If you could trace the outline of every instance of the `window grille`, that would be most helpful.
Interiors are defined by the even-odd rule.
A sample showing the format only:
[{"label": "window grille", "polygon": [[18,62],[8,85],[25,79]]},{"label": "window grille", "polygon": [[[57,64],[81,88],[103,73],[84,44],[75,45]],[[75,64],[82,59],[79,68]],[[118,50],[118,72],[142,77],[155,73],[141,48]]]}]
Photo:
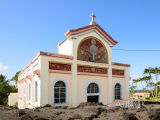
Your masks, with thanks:
[{"label": "window grille", "polygon": [[35,102],[38,102],[38,82],[36,80],[35,85]]},{"label": "window grille", "polygon": [[120,94],[121,87],[119,83],[118,82],[115,86],[115,99],[121,99],[121,92]]},{"label": "window grille", "polygon": [[54,99],[55,103],[62,103],[66,102],[66,86],[64,82],[63,81],[60,81],[56,82],[56,83],[54,87]]},{"label": "window grille", "polygon": [[92,83],[88,86],[87,91],[87,93],[99,93],[99,89],[97,84],[96,83]]}]

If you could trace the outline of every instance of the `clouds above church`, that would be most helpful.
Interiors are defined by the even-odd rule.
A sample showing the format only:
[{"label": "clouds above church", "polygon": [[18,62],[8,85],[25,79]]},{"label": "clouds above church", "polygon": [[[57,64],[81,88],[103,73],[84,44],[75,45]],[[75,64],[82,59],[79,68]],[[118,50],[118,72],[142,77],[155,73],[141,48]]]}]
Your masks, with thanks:
[{"label": "clouds above church", "polygon": [[3,71],[8,69],[10,67],[6,66],[3,66],[1,62],[0,63],[0,74],[5,74],[1,72],[3,72]]}]

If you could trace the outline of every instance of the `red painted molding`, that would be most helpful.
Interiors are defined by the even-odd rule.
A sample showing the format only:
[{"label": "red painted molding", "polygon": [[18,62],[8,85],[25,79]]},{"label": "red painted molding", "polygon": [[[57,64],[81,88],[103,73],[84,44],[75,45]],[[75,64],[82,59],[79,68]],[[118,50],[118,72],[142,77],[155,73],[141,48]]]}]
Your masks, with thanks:
[{"label": "red painted molding", "polygon": [[31,82],[32,79],[32,74],[29,75],[28,74],[26,78],[30,79]]},{"label": "red painted molding", "polygon": [[117,75],[124,76],[124,70],[118,70],[112,69],[112,75]]},{"label": "red painted molding", "polygon": [[65,34],[65,35],[67,38],[71,36],[72,35],[73,35],[86,31],[93,29],[95,29],[99,31],[102,35],[114,45],[115,45],[119,42],[116,41],[111,37],[97,24],[93,25],[91,25],[77,29],[67,31]]},{"label": "red painted molding", "polygon": [[112,62],[112,65],[116,65],[129,67],[132,65],[126,64],[118,63]]},{"label": "red painted molding", "polygon": [[98,74],[107,74],[107,69],[101,68],[88,67],[84,66],[77,66],[77,72],[91,73],[95,74],[93,73]]},{"label": "red painted molding", "polygon": [[49,69],[49,72],[58,73],[71,74],[73,72],[69,71],[59,70],[55,70]]},{"label": "red painted molding", "polygon": [[112,75],[112,77],[120,77],[124,78],[126,76],[118,75]]},{"label": "red painted molding", "polygon": [[108,74],[103,74],[93,73],[81,72],[77,72],[78,75],[84,75],[97,76],[108,76]]},{"label": "red painted molding", "polygon": [[49,69],[56,70],[62,70],[67,71],[71,71],[71,65],[69,64],[65,64],[53,63],[49,63]]},{"label": "red painted molding", "polygon": [[40,79],[40,69],[38,69],[34,71],[34,75],[35,73]]}]

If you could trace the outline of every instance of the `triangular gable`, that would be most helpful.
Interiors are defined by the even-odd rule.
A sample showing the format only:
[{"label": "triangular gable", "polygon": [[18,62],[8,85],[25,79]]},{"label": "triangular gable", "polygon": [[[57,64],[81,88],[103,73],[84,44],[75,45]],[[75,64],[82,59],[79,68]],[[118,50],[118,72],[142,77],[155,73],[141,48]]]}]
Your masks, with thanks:
[{"label": "triangular gable", "polygon": [[115,45],[119,42],[116,41],[111,37],[97,24],[93,25],[91,25],[77,29],[70,30],[65,33],[65,35],[68,39],[71,35],[75,35],[83,32],[88,31],[92,29],[95,29],[109,41],[112,45]]}]

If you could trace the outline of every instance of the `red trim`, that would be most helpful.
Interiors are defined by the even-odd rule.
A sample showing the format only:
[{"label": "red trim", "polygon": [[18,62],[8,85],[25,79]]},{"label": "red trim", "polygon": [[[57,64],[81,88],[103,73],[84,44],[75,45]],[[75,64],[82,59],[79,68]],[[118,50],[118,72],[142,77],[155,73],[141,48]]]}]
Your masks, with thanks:
[{"label": "red trim", "polygon": [[123,77],[124,78],[126,76],[118,75],[112,75],[112,77]]},{"label": "red trim", "polygon": [[67,31],[65,34],[67,38],[71,36],[72,35],[74,35],[88,30],[92,29],[96,29],[108,40],[114,45],[115,45],[119,42],[116,41],[111,37],[97,24],[93,25],[91,25],[77,29]]},{"label": "red trim", "polygon": [[81,75],[85,75],[98,76],[108,76],[108,74],[103,74],[93,73],[81,72],[77,72],[77,74]]},{"label": "red trim", "polygon": [[45,52],[40,51],[40,55],[44,55],[49,56],[63,58],[68,59],[72,59],[73,61],[73,56],[64,55],[60,54],[53,53]]},{"label": "red trim", "polygon": [[69,74],[73,73],[70,71],[58,70],[53,70],[49,69],[49,72],[60,73]]},{"label": "red trim", "polygon": [[128,64],[118,63],[112,62],[112,65],[116,65],[129,67],[132,66]]},{"label": "red trim", "polygon": [[38,69],[34,71],[34,75],[35,73],[40,79],[40,69]]},{"label": "red trim", "polygon": [[32,79],[32,74],[29,75],[28,74],[26,78],[30,79],[31,81]]}]

